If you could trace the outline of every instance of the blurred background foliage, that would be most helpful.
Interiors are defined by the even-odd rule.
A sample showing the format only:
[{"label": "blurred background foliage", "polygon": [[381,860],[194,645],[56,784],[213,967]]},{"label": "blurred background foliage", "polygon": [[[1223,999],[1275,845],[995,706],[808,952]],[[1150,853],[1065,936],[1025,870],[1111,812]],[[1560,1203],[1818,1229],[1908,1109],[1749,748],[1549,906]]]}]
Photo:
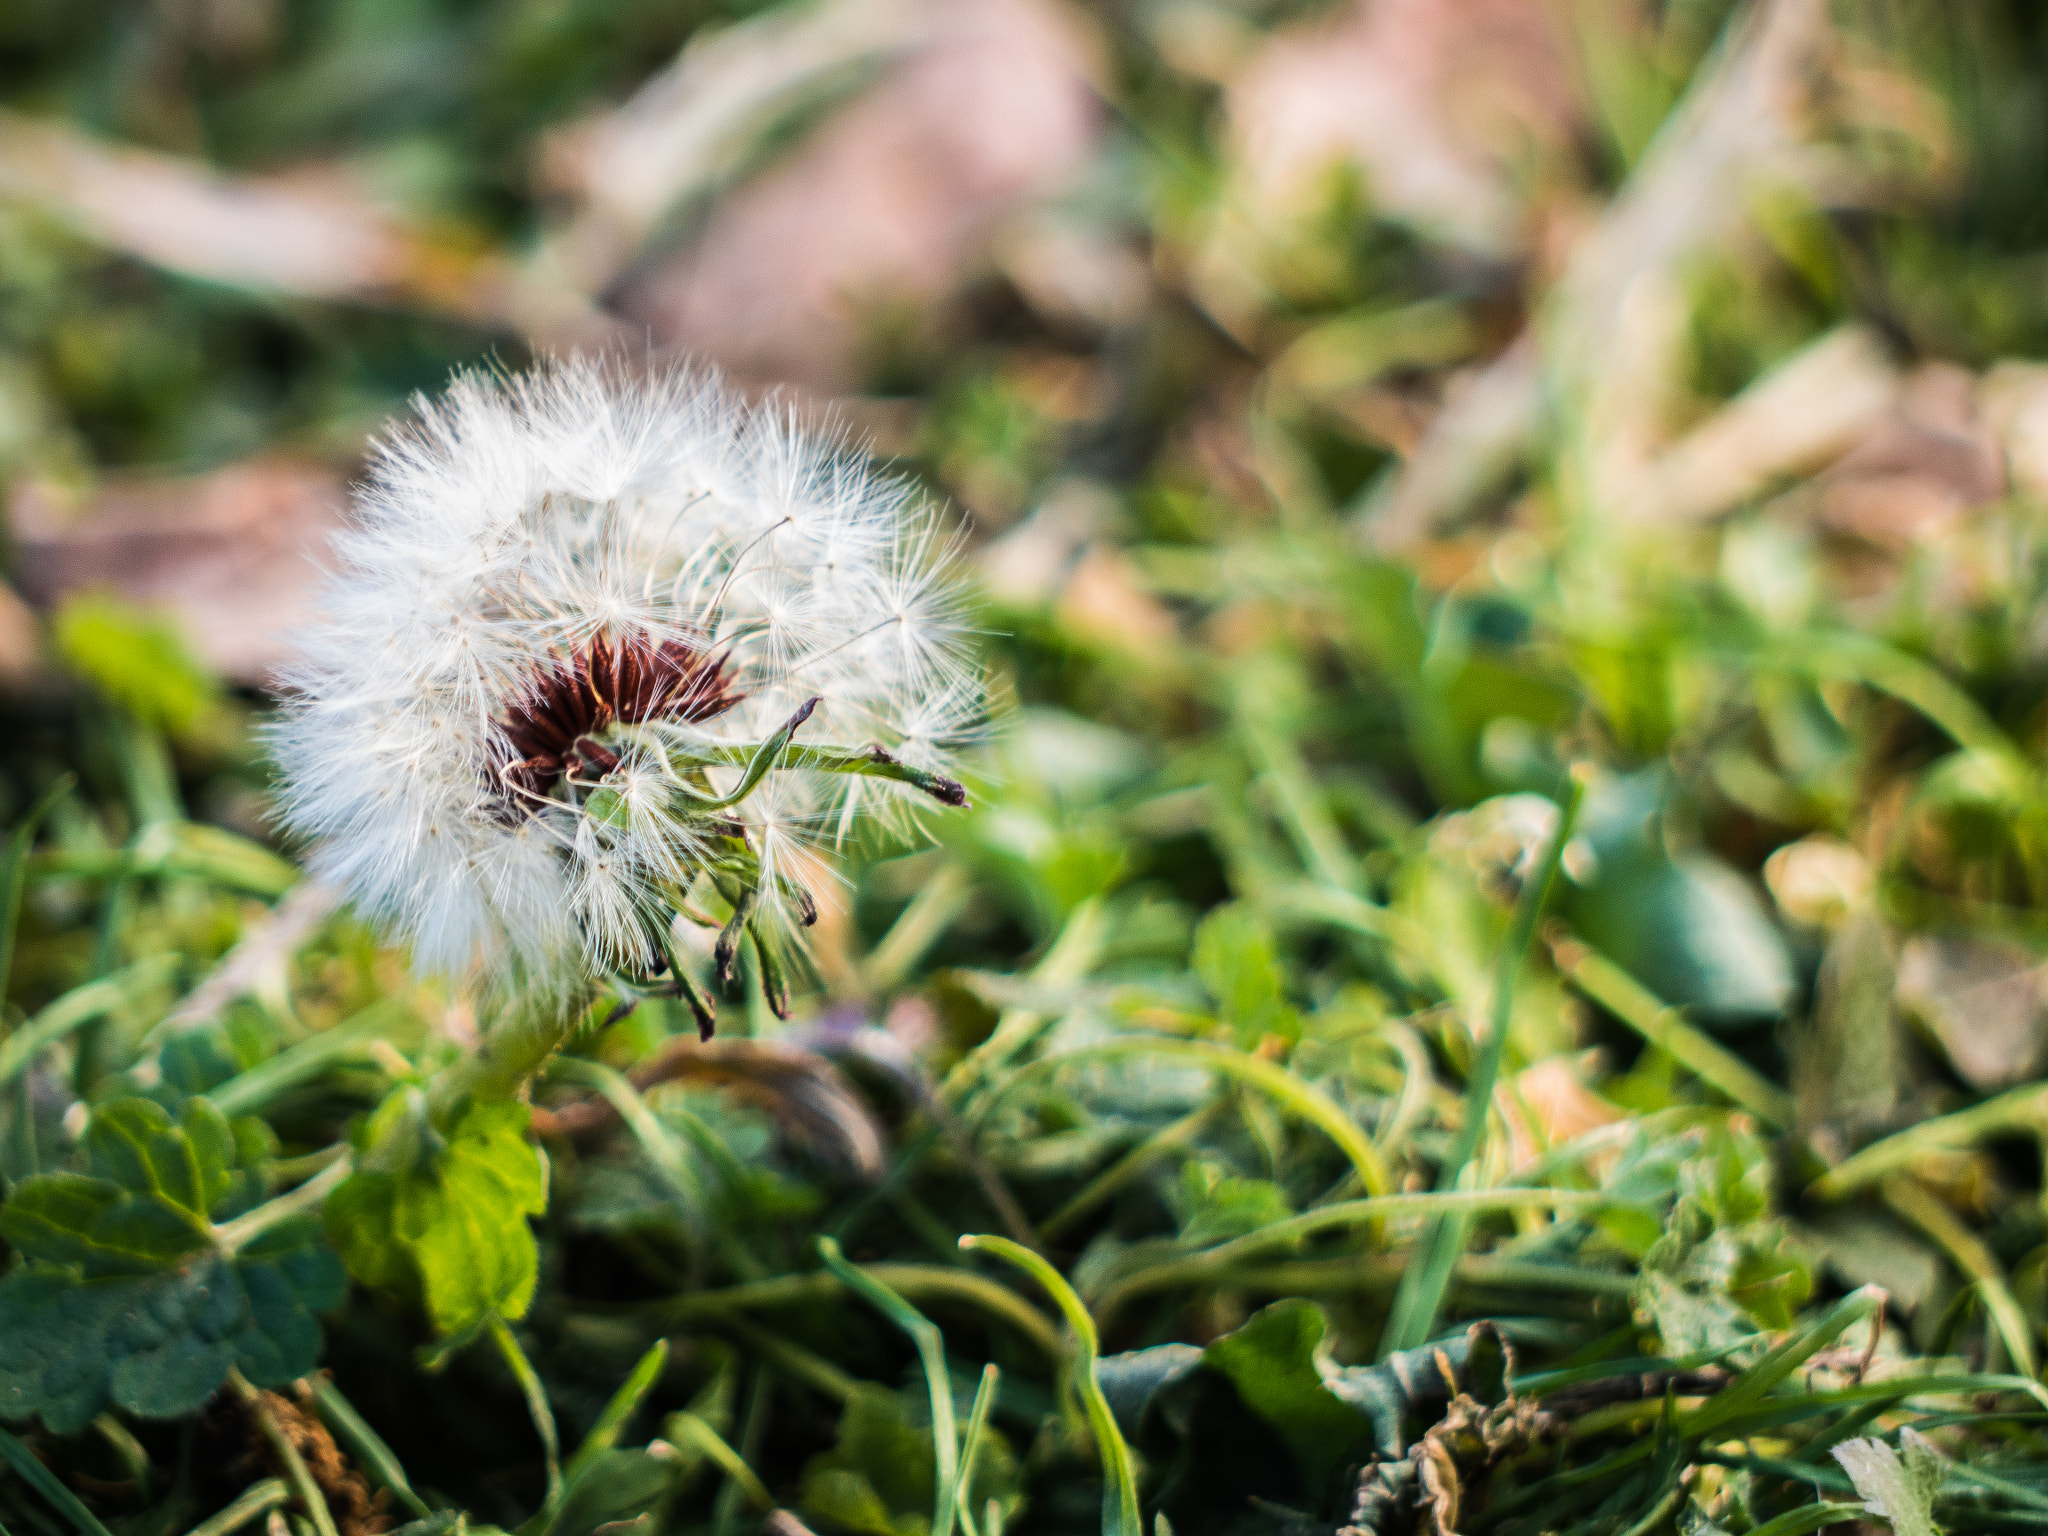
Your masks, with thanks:
[{"label": "blurred background foliage", "polygon": [[[573,1457],[559,1499],[504,1352],[432,1344],[418,1298],[361,1285],[327,1319],[329,1383],[289,1410],[339,1467],[321,1488],[347,1536],[403,1519],[377,1433],[433,1508],[553,1536],[627,1528],[928,1533],[942,1470],[920,1358],[868,1296],[819,1267],[818,1235],[941,1323],[964,1423],[981,1360],[1003,1370],[961,1505],[970,1531],[1092,1529],[1113,1470],[1044,1291],[953,1242],[1003,1232],[1055,1260],[1100,1328],[1104,1386],[1154,1532],[1802,1532],[1859,1515],[1834,1446],[1918,1425],[1945,1458],[1888,1510],[1893,1529],[2015,1530],[2048,1520],[2038,1373],[2048,1327],[2048,785],[2048,15],[2021,0],[781,0],[14,0],[0,9],[0,480],[10,541],[0,604],[0,775],[20,886],[0,1054],[0,1170],[11,1181],[74,1159],[87,1107],[134,1094],[260,1119],[238,1157],[267,1191],[303,1182],[379,1103],[475,1035],[465,999],[421,986],[306,885],[267,828],[266,689],[376,427],[459,365],[582,347],[704,359],[859,440],[954,510],[981,593],[1005,720],[979,761],[973,814],[934,822],[932,847],[854,849],[790,1026],[750,995],[701,1052],[658,1002],[583,1040],[535,1092],[551,1187],[524,1341]],[[0,1503],[11,1529],[173,1536],[283,1468],[222,1405],[170,1422],[108,1411],[79,1436],[21,1429],[79,1510],[11,1460]],[[1585,796],[1519,982],[1497,996],[1513,908],[1539,885],[1572,764]]]}]

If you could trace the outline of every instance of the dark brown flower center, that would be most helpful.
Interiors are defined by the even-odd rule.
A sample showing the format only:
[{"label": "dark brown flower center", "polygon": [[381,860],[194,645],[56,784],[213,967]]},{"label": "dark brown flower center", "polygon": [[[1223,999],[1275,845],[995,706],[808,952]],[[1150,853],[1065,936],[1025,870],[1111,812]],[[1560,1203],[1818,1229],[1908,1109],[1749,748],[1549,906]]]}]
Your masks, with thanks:
[{"label": "dark brown flower center", "polygon": [[637,635],[615,641],[600,636],[582,651],[539,672],[501,720],[509,751],[497,775],[507,798],[527,807],[548,796],[556,782],[581,760],[604,772],[617,765],[617,757],[596,738],[612,724],[657,721],[697,722],[714,718],[742,701],[725,655],[693,648],[675,639],[658,643]]}]

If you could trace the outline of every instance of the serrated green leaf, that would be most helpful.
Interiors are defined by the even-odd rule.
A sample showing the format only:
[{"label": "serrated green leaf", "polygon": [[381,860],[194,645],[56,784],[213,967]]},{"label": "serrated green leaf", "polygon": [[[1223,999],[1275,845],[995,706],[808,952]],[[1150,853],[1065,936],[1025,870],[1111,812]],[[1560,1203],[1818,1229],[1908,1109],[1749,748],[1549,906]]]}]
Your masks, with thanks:
[{"label": "serrated green leaf", "polygon": [[1284,998],[1282,971],[1276,959],[1272,937],[1254,912],[1242,903],[1220,905],[1201,922],[1195,933],[1191,965],[1216,1003],[1221,1018],[1231,1026],[1238,1044],[1249,1049],[1270,1033],[1291,1039],[1299,1034],[1299,1020]]},{"label": "serrated green leaf", "polygon": [[431,1135],[414,1113],[379,1113],[372,1127],[373,1143],[366,1165],[338,1188],[327,1204],[328,1231],[351,1272],[366,1284],[418,1301],[443,1335],[463,1334],[492,1316],[518,1318],[530,1303],[537,1272],[537,1249],[526,1219],[546,1209],[545,1166],[525,1136],[528,1112],[525,1106],[503,1102],[472,1104],[441,1137]]},{"label": "serrated green leaf", "polygon": [[1833,1456],[1847,1473],[1869,1514],[1885,1519],[1897,1536],[1940,1536],[1940,1528],[1933,1519],[1933,1503],[1946,1474],[1945,1459],[1922,1434],[1908,1427],[1901,1431],[1901,1444],[1898,1450],[1875,1438],[1849,1440],[1833,1449]]},{"label": "serrated green leaf", "polygon": [[143,1098],[112,1100],[95,1111],[82,1141],[90,1174],[62,1172],[25,1179],[0,1216],[0,1235],[33,1260],[79,1267],[87,1277],[153,1273],[206,1247],[213,1240],[209,1216],[235,1186],[236,1148],[234,1133],[217,1110],[202,1101],[191,1101],[176,1123],[162,1107]]},{"label": "serrated green leaf", "polygon": [[238,1162],[237,1134],[214,1107],[195,1100],[176,1120],[150,1100],[122,1099],[95,1110],[81,1143],[91,1174],[63,1171],[24,1180],[0,1215],[0,1231],[29,1262],[0,1284],[0,1419],[39,1417],[52,1432],[70,1433],[112,1405],[145,1417],[177,1417],[196,1411],[235,1365],[259,1385],[277,1386],[305,1374],[317,1363],[322,1335],[313,1313],[338,1304],[346,1278],[310,1219],[278,1224],[233,1255],[219,1247],[208,1215],[253,1178]]},{"label": "serrated green leaf", "polygon": [[318,1362],[321,1331],[311,1311],[338,1303],[341,1270],[330,1254],[302,1246],[285,1255],[255,1262],[210,1251],[189,1264],[157,1274],[78,1281],[60,1270],[32,1269],[0,1283],[0,1417],[15,1420],[36,1416],[54,1433],[72,1433],[111,1405],[151,1419],[192,1414],[218,1388],[232,1364],[259,1385],[278,1386],[308,1373]]},{"label": "serrated green leaf", "polygon": [[140,1097],[114,1100],[94,1112],[83,1140],[90,1172],[131,1190],[153,1192],[177,1208],[203,1219],[229,1189],[235,1150],[233,1134],[225,1117],[203,1098],[187,1101],[176,1123],[160,1105]]}]

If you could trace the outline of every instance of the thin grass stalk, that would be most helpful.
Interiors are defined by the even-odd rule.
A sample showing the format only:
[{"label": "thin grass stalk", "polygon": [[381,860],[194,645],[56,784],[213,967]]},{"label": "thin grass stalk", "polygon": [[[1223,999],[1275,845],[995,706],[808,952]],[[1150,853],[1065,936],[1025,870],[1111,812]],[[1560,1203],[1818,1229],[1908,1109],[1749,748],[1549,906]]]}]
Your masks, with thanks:
[{"label": "thin grass stalk", "polygon": [[992,1362],[985,1365],[971,1406],[968,1425],[963,1441],[960,1461],[961,1471],[956,1487],[957,1518],[965,1536],[981,1536],[971,1513],[971,1488],[982,1439],[1000,1380],[1000,1369]]},{"label": "thin grass stalk", "polygon": [[[70,1489],[64,1486],[31,1450],[12,1434],[0,1428],[0,1457],[38,1493],[70,1521],[82,1536],[111,1536],[110,1532]],[[330,1531],[322,1536],[333,1536]]]},{"label": "thin grass stalk", "polygon": [[1083,1406],[1103,1462],[1104,1480],[1102,1527],[1104,1536],[1144,1536],[1136,1491],[1134,1462],[1096,1377],[1099,1341],[1092,1318],[1074,1290],[1052,1265],[1026,1247],[1011,1240],[990,1235],[964,1235],[959,1242],[964,1250],[984,1250],[1030,1275],[1049,1293],[1065,1317],[1072,1335],[1071,1383]]},{"label": "thin grass stalk", "polygon": [[282,1479],[267,1478],[247,1487],[229,1504],[187,1532],[185,1536],[231,1536],[249,1523],[289,1500],[292,1495]]},{"label": "thin grass stalk", "polygon": [[826,1266],[852,1290],[880,1311],[913,1340],[925,1375],[932,1415],[935,1465],[935,1502],[932,1529],[934,1536],[952,1536],[959,1474],[959,1441],[942,1337],[938,1328],[899,1295],[849,1263],[831,1237],[819,1237],[817,1247]]},{"label": "thin grass stalk", "polygon": [[543,1450],[546,1485],[543,1507],[520,1528],[520,1536],[536,1536],[547,1529],[565,1496],[557,1427],[543,1383],[506,1322],[494,1314],[485,1325],[488,1333],[518,1383]]},{"label": "thin grass stalk", "polygon": [[[1555,829],[1536,872],[1525,885],[1497,963],[1490,1030],[1476,1058],[1467,1085],[1465,1118],[1437,1177],[1440,1193],[1454,1190],[1483,1145],[1512,1019],[1514,991],[1532,943],[1538,918],[1553,885],[1585,795],[1588,775],[1576,767],[1570,775]],[[1467,1240],[1470,1218],[1455,1212],[1433,1221],[1416,1242],[1380,1342],[1378,1359],[1423,1344],[1433,1335],[1453,1272]]]}]

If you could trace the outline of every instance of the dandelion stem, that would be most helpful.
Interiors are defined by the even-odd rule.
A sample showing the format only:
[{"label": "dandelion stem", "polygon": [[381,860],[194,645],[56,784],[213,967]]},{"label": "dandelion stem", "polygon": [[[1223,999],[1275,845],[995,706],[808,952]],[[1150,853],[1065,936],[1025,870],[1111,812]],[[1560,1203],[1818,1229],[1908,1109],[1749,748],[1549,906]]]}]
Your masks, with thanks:
[{"label": "dandelion stem", "polygon": [[583,1027],[592,1006],[602,1006],[594,984],[583,983],[571,996],[541,988],[535,996],[521,996],[511,1012],[488,1031],[468,1056],[442,1074],[434,1085],[435,1109],[449,1109],[466,1099],[491,1100],[510,1097]]}]

